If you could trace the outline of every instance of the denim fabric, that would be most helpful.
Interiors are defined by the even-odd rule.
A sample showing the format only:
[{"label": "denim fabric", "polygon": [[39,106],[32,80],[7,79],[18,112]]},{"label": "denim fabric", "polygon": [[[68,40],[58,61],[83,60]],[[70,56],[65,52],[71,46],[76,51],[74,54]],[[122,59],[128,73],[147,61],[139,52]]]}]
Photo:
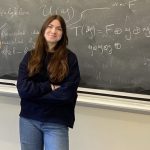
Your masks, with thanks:
[{"label": "denim fabric", "polygon": [[68,132],[68,128],[67,126],[55,123],[49,123],[41,122],[20,117],[19,124],[20,122],[20,134],[21,150],[69,150],[69,141]]}]

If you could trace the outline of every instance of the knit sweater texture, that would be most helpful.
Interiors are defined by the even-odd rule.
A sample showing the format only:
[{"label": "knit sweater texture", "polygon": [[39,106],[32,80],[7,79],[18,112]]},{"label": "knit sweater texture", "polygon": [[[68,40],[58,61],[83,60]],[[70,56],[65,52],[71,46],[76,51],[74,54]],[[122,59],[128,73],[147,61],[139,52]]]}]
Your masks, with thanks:
[{"label": "knit sweater texture", "polygon": [[[20,103],[21,107],[20,116],[23,117],[30,119],[39,121],[44,122],[58,123],[63,124],[71,128],[73,128],[74,123],[75,119],[75,108],[77,97],[77,89],[79,85],[80,79],[80,75],[78,63],[76,55],[71,51],[67,49],[68,60],[69,72],[68,74],[61,83],[52,83],[49,78],[47,71],[47,64],[50,59],[51,59],[52,55],[52,53],[48,53],[43,60],[43,66],[39,73],[31,77],[28,76],[28,72],[27,67],[29,58],[31,54],[31,51],[27,52],[23,58],[19,66],[19,70],[18,74],[17,85],[18,92],[21,99]],[[54,91],[52,90],[50,84],[55,84],[60,85],[60,87]]]}]

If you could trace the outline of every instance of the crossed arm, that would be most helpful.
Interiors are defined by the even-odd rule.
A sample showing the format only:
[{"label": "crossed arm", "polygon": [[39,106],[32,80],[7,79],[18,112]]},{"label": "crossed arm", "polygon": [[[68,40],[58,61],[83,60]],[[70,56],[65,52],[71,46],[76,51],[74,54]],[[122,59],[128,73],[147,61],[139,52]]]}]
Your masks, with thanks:
[{"label": "crossed arm", "polygon": [[20,63],[18,76],[17,85],[18,92],[21,98],[34,101],[42,101],[48,103],[50,103],[55,102],[53,103],[60,102],[71,102],[74,96],[75,97],[76,96],[77,88],[79,84],[80,79],[80,75],[79,70],[77,59],[75,56],[71,58],[73,58],[70,62],[69,69],[69,73],[67,77],[64,80],[61,85],[55,85],[51,84],[48,78],[46,80],[42,81],[35,81],[28,77],[27,65],[29,56],[29,51],[24,57],[21,63]]}]

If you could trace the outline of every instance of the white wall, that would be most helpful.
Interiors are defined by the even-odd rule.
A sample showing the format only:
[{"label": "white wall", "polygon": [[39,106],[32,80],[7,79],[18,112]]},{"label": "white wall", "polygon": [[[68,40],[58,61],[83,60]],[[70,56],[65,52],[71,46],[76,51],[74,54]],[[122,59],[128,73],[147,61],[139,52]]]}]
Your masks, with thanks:
[{"label": "white wall", "polygon": [[74,130],[71,131],[70,142],[70,144],[71,150],[150,150],[150,116],[148,115],[140,114],[125,112],[111,110],[98,108],[86,107],[85,107],[80,106],[76,107],[76,122]]},{"label": "white wall", "polygon": [[[150,150],[150,141],[149,143],[150,135],[150,118],[149,114],[150,110],[149,102],[141,102],[135,101],[134,103],[129,100],[125,99],[120,99],[109,97],[110,98],[104,97],[96,97],[79,94],[78,104],[76,108],[76,120],[74,128],[70,130],[70,150]],[[15,94],[11,94],[0,92],[0,149],[7,150],[20,150],[19,145],[18,116],[20,108],[19,103],[19,97]],[[9,88],[5,91],[9,92]]]},{"label": "white wall", "polygon": [[1,93],[0,95],[0,149],[3,150],[19,150],[19,143],[18,139],[19,139],[18,135],[19,131],[18,126],[18,120],[19,106],[19,99],[13,97],[1,96]]}]

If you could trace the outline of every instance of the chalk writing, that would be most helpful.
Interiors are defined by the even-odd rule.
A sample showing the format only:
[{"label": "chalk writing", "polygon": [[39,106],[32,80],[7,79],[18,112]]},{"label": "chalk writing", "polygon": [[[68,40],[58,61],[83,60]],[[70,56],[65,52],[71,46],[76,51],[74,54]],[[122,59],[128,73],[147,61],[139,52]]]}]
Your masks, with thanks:
[{"label": "chalk writing", "polygon": [[2,40],[1,43],[2,45],[6,45],[19,44],[23,44],[24,43],[23,39],[19,38],[16,38],[16,37],[11,40],[6,41],[8,40]]},{"label": "chalk writing", "polygon": [[[76,36],[76,38],[81,37],[85,37],[92,41],[96,38],[98,43],[98,39],[103,38],[109,38],[112,36],[114,40],[115,38],[116,37],[121,36],[122,38],[122,34],[124,36],[124,40],[129,41],[130,41],[138,36],[143,36],[149,39],[150,35],[150,28],[149,24],[144,26],[137,26],[131,27],[127,25],[129,17],[130,16],[126,16],[125,21],[125,26],[121,27],[117,24],[115,22],[110,24],[106,24],[105,26],[101,26],[97,23],[98,24],[87,24],[89,23],[77,25],[82,21],[85,15],[93,13],[97,11],[103,12],[111,10],[114,7],[126,7],[126,6],[130,9],[135,10],[135,5],[136,7],[137,0],[130,0],[126,2],[122,1],[119,1],[112,3],[112,8],[107,6],[103,7],[97,7],[85,9],[81,11],[79,16],[74,19],[76,14],[75,15],[75,10],[73,6],[71,6],[64,8],[59,6],[57,7],[52,6],[54,5],[49,5],[48,1],[41,0],[42,5],[40,6],[41,12],[43,16],[46,16],[54,14],[60,14],[64,16],[65,16],[65,20],[68,24],[68,30]],[[0,48],[2,48],[3,46],[2,54],[7,55],[14,55],[16,52],[17,47],[13,47],[14,44],[20,45],[24,45],[24,39],[26,36],[30,36],[26,42],[30,44],[30,46],[25,48],[24,47],[25,51],[29,50],[32,46],[33,48],[35,44],[35,35],[36,37],[39,33],[39,29],[34,29],[29,33],[24,29],[20,26],[17,27],[19,28],[15,31],[9,31],[10,27],[8,23],[4,23],[4,24],[0,26],[0,35],[1,39],[0,44]],[[89,44],[87,49],[91,50],[91,56],[93,56],[95,51],[99,52],[99,54],[107,54],[109,55],[113,53],[113,50],[117,50],[122,49],[122,44],[118,41],[113,41],[114,44],[102,44],[104,43],[98,44]],[[10,7],[8,8],[0,8],[0,16],[3,17],[8,16],[12,17],[19,16],[28,15],[31,13],[21,7]],[[13,49],[14,50],[10,50],[7,46],[8,45],[12,45]],[[71,1],[66,1],[64,2],[68,3]],[[76,21],[71,21],[74,20]]]},{"label": "chalk writing", "polygon": [[84,14],[85,14],[92,11],[97,10],[102,10],[100,11],[105,10],[109,10],[111,8],[107,7],[103,7],[105,8],[94,8],[86,9],[80,13],[79,19],[75,22],[68,25],[69,26],[75,25],[76,24],[80,22],[83,18]]},{"label": "chalk writing", "polygon": [[30,11],[26,11],[22,8],[14,7],[10,8],[12,7],[8,8],[0,8],[0,15],[1,17],[6,16],[10,16],[11,18],[17,16],[23,16],[31,14],[28,12]]},{"label": "chalk writing", "polygon": [[73,7],[66,8],[56,7],[58,8],[53,8],[53,6],[44,5],[40,7],[42,10],[43,17],[44,16],[46,16],[54,14],[59,14],[63,16],[66,22],[66,23],[73,19],[74,15],[74,11]]},{"label": "chalk writing", "polygon": [[[87,24],[89,23],[77,25],[83,20],[83,19],[86,15],[97,12],[97,11],[102,12],[106,12],[110,11],[113,7],[127,7],[130,9],[135,10],[137,0],[122,1],[118,1],[112,2],[112,8],[107,6],[101,7],[97,7],[89,8],[85,9],[80,12],[79,16],[76,16],[75,9],[73,6],[66,7],[64,8],[59,6],[55,6],[55,7],[48,2],[54,2],[53,0],[49,1],[45,0],[39,0],[42,4],[40,7],[42,15],[46,17],[46,16],[54,14],[60,14],[64,16],[65,16],[65,20],[68,24],[67,25],[69,32],[70,32],[76,36],[76,38],[81,37],[85,37],[92,41],[93,40],[97,39],[97,43],[100,38],[109,38],[112,36],[114,40],[115,38],[116,37],[121,36],[122,38],[122,34],[124,36],[124,40],[129,41],[131,41],[135,37],[140,36],[144,36],[148,38],[150,37],[150,29],[149,24],[144,26],[139,26],[131,27],[126,25],[128,21],[129,16],[126,16],[125,21],[125,26],[121,27],[117,24],[112,22],[111,24],[107,24],[103,26],[101,26],[97,23],[98,24]],[[16,44],[20,45],[24,45],[24,39],[26,36],[30,36],[26,42],[30,44],[30,46],[25,48],[26,50],[35,45],[35,36],[39,35],[39,30],[37,29],[33,29],[29,34],[24,28],[23,30],[21,26],[15,31],[9,31],[10,26],[6,23],[4,23],[4,24],[0,26],[0,35],[1,39],[0,46],[1,48],[4,47],[3,52],[5,55],[11,53],[6,51],[9,51],[7,46],[6,48],[5,45],[12,45]],[[114,44],[89,44],[87,49],[91,50],[91,56],[93,56],[94,52],[95,51],[97,51],[101,54],[107,53],[108,55],[112,54],[114,49],[117,50],[122,49],[122,44],[118,41],[113,41]],[[8,16],[12,17],[19,16],[30,15],[30,12],[21,7],[15,7],[1,8],[0,6],[0,16],[3,17]],[[65,3],[70,3],[70,1],[66,0]],[[10,54],[13,55],[15,53],[14,52]],[[15,52],[16,50],[18,48],[15,48]]]},{"label": "chalk writing", "polygon": [[133,9],[133,8],[136,4],[137,0],[129,0],[128,2],[122,1],[115,2],[111,5],[114,7],[126,7],[126,5],[129,9]]},{"label": "chalk writing", "polygon": [[88,48],[91,52],[91,56],[95,55],[94,54],[95,51],[96,53],[96,51],[100,54],[102,55],[105,54],[111,55],[113,52],[113,50],[117,50],[121,49],[121,43],[114,43],[113,45],[111,44],[104,44],[106,45],[101,44],[93,45],[89,44],[88,47]]},{"label": "chalk writing", "polygon": [[1,52],[6,58],[11,55],[14,55],[16,50],[16,47],[9,48],[7,44],[6,47],[5,45]]},{"label": "chalk writing", "polygon": [[150,67],[150,58],[144,58],[144,66]]},{"label": "chalk writing", "polygon": [[4,57],[5,55],[5,58],[8,58],[8,56],[12,56],[18,54],[24,54],[28,51],[32,49],[28,47],[22,48],[20,51],[16,48],[18,47],[12,46],[14,47],[8,47],[10,46],[6,45],[2,47],[4,48],[1,49],[1,53]]},{"label": "chalk writing", "polygon": [[146,27],[141,27],[135,26],[134,28],[128,27],[123,28],[119,27],[114,27],[117,25],[113,24],[108,24],[110,25],[106,25],[103,29],[100,30],[98,29],[93,25],[89,26],[89,25],[76,26],[68,29],[73,30],[74,30],[75,36],[78,36],[76,37],[83,35],[81,36],[86,35],[87,35],[89,39],[93,39],[96,35],[97,34],[101,35],[103,38],[105,34],[105,37],[108,37],[110,35],[117,35],[115,36],[123,34],[124,35],[124,39],[127,40],[133,40],[131,39],[138,36],[142,36],[140,35],[147,37],[147,38],[150,37],[150,25],[144,26]]}]

